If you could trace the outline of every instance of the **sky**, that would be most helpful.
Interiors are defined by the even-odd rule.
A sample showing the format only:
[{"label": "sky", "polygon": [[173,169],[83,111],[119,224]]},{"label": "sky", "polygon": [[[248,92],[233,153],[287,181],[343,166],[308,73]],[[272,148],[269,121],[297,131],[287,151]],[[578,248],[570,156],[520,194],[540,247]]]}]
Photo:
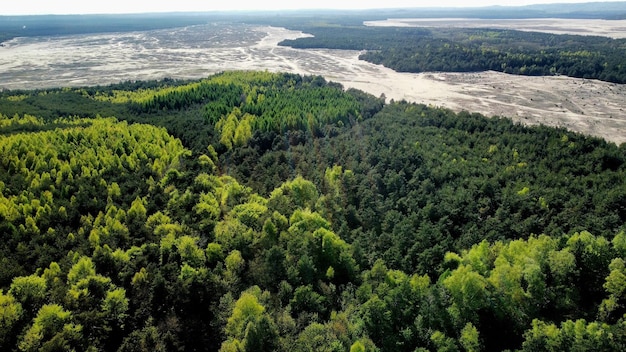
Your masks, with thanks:
[{"label": "sky", "polygon": [[427,0],[423,1],[409,0],[286,0],[279,1],[259,0],[186,0],[145,0],[141,1],[129,0],[107,0],[103,1],[81,0],[20,0],[6,1],[0,8],[0,15],[51,14],[82,14],[105,13],[134,13],[157,12],[174,12],[228,10],[269,10],[292,9],[359,9],[413,7],[472,7],[496,5],[503,5],[512,6],[545,3],[559,3],[589,2],[594,0],[476,0],[472,1],[464,0]]}]

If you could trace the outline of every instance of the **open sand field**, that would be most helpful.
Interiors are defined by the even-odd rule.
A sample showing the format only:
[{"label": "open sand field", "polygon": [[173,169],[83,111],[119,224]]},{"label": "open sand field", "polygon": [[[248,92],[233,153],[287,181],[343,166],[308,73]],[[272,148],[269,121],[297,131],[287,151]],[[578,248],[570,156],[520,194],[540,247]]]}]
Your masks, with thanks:
[{"label": "open sand field", "polygon": [[626,38],[626,20],[577,19],[495,19],[468,19],[458,18],[436,19],[425,19],[396,18],[380,21],[367,21],[363,24],[370,26],[414,27],[473,28],[513,29],[515,30],[541,32],[559,34],[568,34],[585,35],[604,36],[614,38]]},{"label": "open sand field", "polygon": [[626,86],[597,81],[562,77],[529,77],[508,75],[494,72],[472,73],[425,73],[421,74],[399,73],[379,65],[375,65],[358,59],[359,52],[336,50],[300,50],[276,45],[283,40],[301,37],[307,34],[282,28],[224,24],[211,24],[168,30],[59,37],[17,38],[0,47],[0,89],[22,89],[107,84],[127,80],[157,79],[166,77],[181,78],[197,78],[227,70],[269,70],[323,76],[330,80],[380,96],[384,94],[388,99],[405,100],[453,109],[482,113],[488,116],[502,115],[527,124],[541,124],[566,127],[572,130],[601,137],[618,144],[626,141]]}]

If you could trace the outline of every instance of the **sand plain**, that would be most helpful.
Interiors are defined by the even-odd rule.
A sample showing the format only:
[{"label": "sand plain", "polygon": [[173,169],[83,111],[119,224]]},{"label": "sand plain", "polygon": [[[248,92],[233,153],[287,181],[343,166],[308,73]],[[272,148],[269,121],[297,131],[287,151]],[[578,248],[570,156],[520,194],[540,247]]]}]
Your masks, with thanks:
[{"label": "sand plain", "polygon": [[228,70],[261,70],[289,72],[311,75],[319,75],[342,84],[347,88],[356,88],[378,96],[384,94],[388,99],[403,100],[450,108],[456,111],[464,110],[483,113],[488,116],[506,116],[523,123],[566,127],[575,131],[601,137],[618,144],[626,142],[626,85],[618,85],[599,81],[561,77],[534,77],[516,76],[495,72],[465,73],[399,73],[385,67],[358,60],[359,51],[331,50],[304,50],[278,46],[279,41],[303,37],[309,34],[275,27],[263,27],[235,24],[209,24],[169,30],[57,37],[17,38],[0,47],[0,89],[23,89],[107,84],[128,80],[160,79],[165,77],[182,78],[197,78]]},{"label": "sand plain", "polygon": [[365,25],[370,26],[415,27],[471,28],[513,29],[515,30],[541,32],[557,34],[567,34],[601,36],[616,38],[626,38],[626,20],[581,19],[538,18],[528,19],[484,19],[462,18],[441,18],[433,19],[425,18],[421,19],[409,18],[392,18],[387,20],[371,21],[364,22]]}]

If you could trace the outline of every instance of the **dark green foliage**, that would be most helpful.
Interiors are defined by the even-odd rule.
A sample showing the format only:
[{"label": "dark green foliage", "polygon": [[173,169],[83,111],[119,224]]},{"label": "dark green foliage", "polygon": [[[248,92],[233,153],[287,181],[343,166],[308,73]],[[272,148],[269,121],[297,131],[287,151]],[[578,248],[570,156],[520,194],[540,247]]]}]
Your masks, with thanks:
[{"label": "dark green foliage", "polygon": [[[240,72],[217,75],[198,82],[171,81],[125,83],[117,86],[43,92],[1,92],[0,109],[11,109],[17,116],[0,115],[0,318],[0,348],[4,350],[243,351],[590,350],[623,351],[626,344],[626,236],[623,230],[626,218],[625,147],[555,128],[522,126],[503,119],[400,102],[384,105],[383,100],[355,90],[345,91],[321,78],[282,74]],[[231,116],[239,124],[266,120],[268,125],[243,126],[228,150],[217,126]],[[100,107],[134,123],[96,116]],[[67,118],[75,110],[95,118]]]},{"label": "dark green foliage", "polygon": [[626,40],[589,36],[561,35],[533,32],[487,29],[447,29],[357,27],[293,27],[315,34],[311,37],[283,41],[280,45],[286,45],[298,48],[324,48],[362,50],[367,50],[359,58],[377,64],[382,64],[397,71],[408,72],[428,72],[433,71],[456,72],[467,72],[491,70],[514,74],[538,76],[543,75],[564,75],[572,77],[597,79],[617,83],[626,83],[626,68],[622,63],[622,59],[626,54]]},{"label": "dark green foliage", "polygon": [[[294,174],[307,175],[322,187],[323,173],[329,165],[338,164],[352,171],[353,177],[343,183],[339,196],[334,199],[341,208],[333,217],[333,228],[343,237],[360,243],[372,263],[377,258],[384,258],[389,265],[410,272],[434,273],[447,250],[465,248],[484,239],[492,240],[525,237],[535,232],[557,235],[594,227],[596,234],[609,236],[617,232],[626,220],[619,194],[623,194],[626,157],[621,149],[600,139],[585,137],[560,129],[541,127],[524,127],[500,118],[488,119],[476,114],[463,113],[457,114],[445,109],[434,109],[419,105],[398,103],[389,105],[373,119],[367,120],[334,138],[309,140],[301,145],[291,146],[286,150],[268,151],[259,156],[259,151],[248,147],[236,150],[227,160],[233,166],[228,170],[238,178],[245,179],[245,172],[251,168],[258,177],[250,178],[250,185],[269,184],[269,189]],[[284,172],[285,166],[293,168],[292,172]],[[263,174],[268,181],[259,180]]]},{"label": "dark green foliage", "polygon": [[[97,116],[108,117],[121,115],[125,114],[125,109],[105,102],[94,101],[83,96],[81,93],[74,91],[50,90],[52,91],[35,91],[23,92],[28,96],[23,99],[17,101],[4,99],[0,99],[0,108],[3,114],[7,116],[12,117],[17,114],[19,115],[28,114],[42,118],[47,122],[51,122],[55,119],[61,117],[68,117],[72,116],[89,117],[93,118]],[[21,95],[22,91],[12,91],[3,93],[4,96]]]}]

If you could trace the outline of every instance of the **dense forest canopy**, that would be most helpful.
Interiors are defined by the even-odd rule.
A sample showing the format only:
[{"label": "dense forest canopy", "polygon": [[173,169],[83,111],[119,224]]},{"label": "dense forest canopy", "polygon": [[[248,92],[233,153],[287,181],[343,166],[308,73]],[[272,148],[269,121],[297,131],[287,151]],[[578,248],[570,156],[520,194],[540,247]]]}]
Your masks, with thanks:
[{"label": "dense forest canopy", "polygon": [[0,92],[0,349],[21,351],[84,350],[138,351],[374,351],[587,350],[622,351],[626,349],[626,147],[556,128],[522,126],[509,120],[403,102],[391,102],[314,77],[263,72],[227,72],[196,81],[127,82],[112,86]]},{"label": "dense forest canopy", "polygon": [[513,74],[538,76],[557,75],[564,75],[572,77],[596,79],[616,83],[626,83],[626,67],[623,63],[623,59],[626,55],[626,40],[592,36],[566,35],[508,30],[488,29],[414,28],[373,27],[332,25],[312,26],[293,25],[289,28],[300,29],[315,36],[284,41],[280,44],[298,48],[323,48],[361,50],[366,50],[359,58],[377,64],[381,64],[400,72],[424,72],[433,71],[456,72],[469,72],[490,70]]}]

